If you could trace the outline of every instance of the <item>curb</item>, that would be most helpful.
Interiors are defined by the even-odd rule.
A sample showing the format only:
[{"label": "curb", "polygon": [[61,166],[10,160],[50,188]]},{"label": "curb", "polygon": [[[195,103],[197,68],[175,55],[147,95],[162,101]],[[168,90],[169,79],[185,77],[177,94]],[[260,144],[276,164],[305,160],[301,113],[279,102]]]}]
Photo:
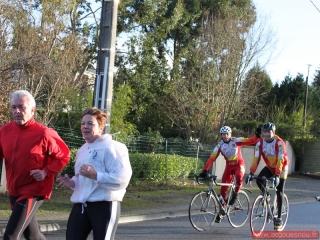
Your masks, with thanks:
[{"label": "curb", "polygon": [[[120,217],[119,222],[119,224],[129,223],[142,221],[153,220],[161,219],[166,218],[173,218],[177,217],[188,216],[188,212],[169,212],[167,213],[162,213],[146,215],[130,216],[126,216]],[[61,222],[57,223],[39,224],[40,231],[43,233],[60,230],[66,229],[67,227],[67,222]],[[2,237],[5,231],[5,227],[0,227],[0,237]]]},{"label": "curb", "polygon": [[179,217],[188,216],[188,212],[186,211],[182,211],[184,212],[176,212],[162,213],[146,215],[134,216],[128,216],[120,217],[119,222],[119,224],[129,223],[143,221],[150,220],[154,220],[166,218],[172,218]]}]

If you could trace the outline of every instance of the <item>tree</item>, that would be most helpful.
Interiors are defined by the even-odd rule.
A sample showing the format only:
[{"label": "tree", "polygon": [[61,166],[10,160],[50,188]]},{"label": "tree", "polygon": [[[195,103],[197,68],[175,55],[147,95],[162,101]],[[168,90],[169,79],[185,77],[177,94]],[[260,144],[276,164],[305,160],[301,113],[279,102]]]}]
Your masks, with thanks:
[{"label": "tree", "polygon": [[266,100],[268,95],[272,88],[272,82],[268,74],[262,68],[257,62],[256,65],[248,71],[241,87],[240,100],[242,104],[243,108],[236,109],[239,110],[243,120],[258,120],[263,121],[266,116],[266,110],[268,110],[268,106],[265,105]]},{"label": "tree", "polygon": [[132,90],[129,85],[118,85],[114,92],[113,108],[113,112],[111,120],[111,133],[120,132],[120,137],[124,138],[125,137],[129,135],[137,134],[136,126],[128,121],[127,120],[126,118],[129,114],[131,109],[130,107],[132,103],[132,98],[134,98]]},{"label": "tree", "polygon": [[163,133],[166,127],[171,128],[179,128],[185,137],[189,137],[182,132],[180,127],[159,107],[169,92],[177,90],[171,85],[183,74],[180,70],[185,67],[181,64],[194,46],[194,39],[197,39],[202,33],[199,31],[202,27],[203,16],[208,12],[212,15],[218,14],[222,17],[231,8],[247,12],[246,25],[242,25],[242,31],[251,26],[247,20],[251,17],[250,22],[253,23],[255,19],[254,8],[249,0],[234,1],[226,0],[221,1],[213,0],[174,0],[170,1],[164,0],[152,1],[126,0],[120,2],[119,9],[118,32],[126,32],[131,36],[126,45],[129,49],[128,54],[122,54],[118,58],[117,64],[121,78],[125,82],[130,85],[135,93],[135,97],[130,115],[133,122],[137,125],[140,132],[159,127]]},{"label": "tree", "polygon": [[[242,12],[235,8],[231,8],[228,13],[225,13],[221,16],[217,14],[213,15],[208,12],[202,22],[202,28],[198,31],[201,33],[199,37],[195,39],[193,47],[189,49],[189,53],[184,55],[180,62],[180,70],[170,82],[170,89],[172,89],[164,99],[162,105],[170,119],[177,125],[188,139],[192,131],[196,132],[197,137],[203,142],[213,141],[213,133],[217,127],[227,124],[233,118],[242,118],[242,109],[246,107],[241,100],[241,89],[248,69],[264,51],[268,51],[268,43],[271,43],[268,33],[264,28],[247,28],[251,23],[251,16],[246,12]],[[244,104],[251,104],[252,100],[250,100]],[[247,91],[252,91],[252,85]]]},{"label": "tree", "polygon": [[50,0],[34,1],[14,0],[3,3],[0,14],[0,18],[5,24],[4,29],[10,33],[3,48],[6,49],[6,58],[10,61],[2,62],[0,69],[1,76],[8,76],[1,78],[1,85],[13,85],[13,88],[25,89],[29,90],[36,100],[38,108],[43,109],[43,114],[37,116],[39,121],[45,124],[49,123],[67,102],[67,95],[68,89],[87,88],[86,84],[86,80],[83,76],[84,69],[88,67],[88,58],[92,57],[90,50],[91,44],[85,39],[88,35],[87,24],[81,25],[80,20],[83,13],[81,10],[87,1],[70,1],[66,0],[58,1],[48,1]]},{"label": "tree", "polygon": [[309,90],[308,105],[307,110],[308,114],[307,115],[308,119],[313,121],[311,126],[311,130],[312,134],[318,137],[320,136],[320,86],[320,70],[316,70],[316,73],[314,77],[314,80]]},{"label": "tree", "polygon": [[276,83],[271,90],[268,97],[268,101],[267,101],[269,106],[274,105],[279,106],[285,106],[284,110],[287,115],[289,115],[295,111],[302,108],[304,103],[305,89],[305,85],[304,78],[302,74],[298,73],[294,79],[289,75],[285,77],[284,81],[282,81],[280,85]]},{"label": "tree", "polygon": [[16,87],[16,82],[11,79],[17,79],[17,72],[9,70],[8,63],[14,62],[14,56],[7,43],[10,41],[11,30],[10,27],[10,22],[8,18],[8,9],[4,2],[1,1],[0,4],[0,77],[0,94],[1,98],[0,103],[0,125],[5,124],[3,123],[8,122],[11,116],[10,115],[7,107],[8,105],[9,93],[13,91]]}]

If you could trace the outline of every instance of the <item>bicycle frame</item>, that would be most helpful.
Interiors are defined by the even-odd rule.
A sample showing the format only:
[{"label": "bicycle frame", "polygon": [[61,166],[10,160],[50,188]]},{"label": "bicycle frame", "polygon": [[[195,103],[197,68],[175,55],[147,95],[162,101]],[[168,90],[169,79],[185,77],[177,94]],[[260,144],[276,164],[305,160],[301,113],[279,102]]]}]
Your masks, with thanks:
[{"label": "bicycle frame", "polygon": [[[226,210],[229,205],[229,202],[231,193],[235,191],[235,176],[233,173],[232,182],[230,183],[218,183],[216,182],[217,176],[209,174],[208,175],[208,180],[209,178],[211,182],[209,187],[208,187],[207,191],[214,196],[214,198],[219,204],[221,210],[222,210],[221,214],[226,214]],[[231,189],[228,194],[228,199],[226,203],[226,206],[223,206],[220,201],[218,195],[214,189],[214,186],[226,186],[231,187]],[[199,179],[199,175],[198,177],[195,173],[194,176],[198,184],[200,184]],[[241,188],[251,193],[252,193],[252,191],[248,189],[244,188]]]},{"label": "bicycle frame", "polygon": [[[231,226],[237,228],[243,226],[248,218],[249,215],[250,203],[248,195],[242,190],[239,191],[237,201],[229,205],[236,187],[235,178],[233,173],[232,183],[217,183],[217,177],[211,174],[205,179],[210,180],[210,183],[208,189],[195,194],[190,203],[189,208],[189,219],[192,225],[196,230],[201,231],[205,231],[210,228],[213,224],[215,222],[219,223],[222,219],[227,218]],[[228,199],[226,200],[226,204],[220,202],[219,196],[217,192],[214,188],[216,186],[220,186],[229,187]],[[200,184],[198,175],[194,174],[195,180]],[[247,191],[251,192],[250,190]]]},{"label": "bicycle frame", "polygon": [[[275,211],[277,211],[276,200],[276,193],[277,189],[273,184],[275,178],[274,177],[270,178],[260,177],[253,177],[252,179],[262,180],[264,182],[262,186],[263,186],[263,199],[267,206],[267,210],[268,214],[271,218],[267,219],[268,221],[269,224],[272,219],[272,222],[275,218]],[[274,190],[274,194],[272,198],[272,199],[269,200],[267,196],[269,195],[270,197],[269,190],[271,188],[275,189]],[[270,188],[269,184],[269,181],[272,181],[272,185]],[[250,180],[250,185],[252,188],[252,183]]]}]

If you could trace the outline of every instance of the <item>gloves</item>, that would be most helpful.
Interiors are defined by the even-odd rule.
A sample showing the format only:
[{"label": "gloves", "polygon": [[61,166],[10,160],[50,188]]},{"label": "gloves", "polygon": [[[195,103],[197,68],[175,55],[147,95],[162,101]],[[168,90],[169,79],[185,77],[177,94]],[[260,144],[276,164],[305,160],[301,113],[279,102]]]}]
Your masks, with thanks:
[{"label": "gloves", "polygon": [[249,184],[252,179],[252,178],[254,174],[251,172],[250,173],[246,178],[245,183],[248,184]]},{"label": "gloves", "polygon": [[261,128],[259,127],[257,128],[256,129],[255,134],[257,138],[261,138]]},{"label": "gloves", "polygon": [[277,186],[278,188],[278,186],[280,182],[280,180],[279,175],[275,175],[274,184],[275,189]]},{"label": "gloves", "polygon": [[200,174],[200,177],[205,178],[207,177],[208,171],[207,170],[203,170]]}]

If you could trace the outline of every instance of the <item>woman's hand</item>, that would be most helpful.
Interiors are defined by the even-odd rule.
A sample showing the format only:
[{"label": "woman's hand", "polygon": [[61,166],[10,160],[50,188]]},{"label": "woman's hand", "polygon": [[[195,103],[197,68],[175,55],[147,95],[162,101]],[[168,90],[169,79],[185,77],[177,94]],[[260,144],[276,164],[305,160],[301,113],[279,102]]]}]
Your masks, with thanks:
[{"label": "woman's hand", "polygon": [[96,180],[97,180],[97,174],[96,170],[90,165],[84,164],[80,167],[80,171],[79,172],[81,176],[82,174],[82,176]]},{"label": "woman's hand", "polygon": [[73,188],[75,187],[75,182],[69,178],[71,177],[68,176],[68,174],[66,174],[63,176],[60,175],[60,173],[57,177],[57,183],[58,181],[60,185],[64,187]]}]

